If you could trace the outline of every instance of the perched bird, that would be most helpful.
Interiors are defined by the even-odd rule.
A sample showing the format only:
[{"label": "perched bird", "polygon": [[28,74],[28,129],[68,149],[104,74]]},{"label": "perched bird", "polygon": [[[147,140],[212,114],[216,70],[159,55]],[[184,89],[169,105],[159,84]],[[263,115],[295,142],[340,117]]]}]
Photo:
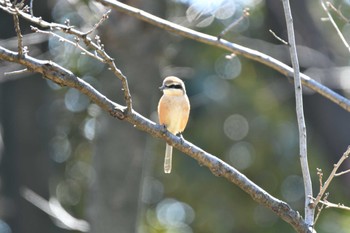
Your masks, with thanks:
[{"label": "perched bird", "polygon": [[[188,97],[186,93],[184,82],[180,79],[174,76],[169,76],[164,79],[163,84],[159,89],[163,91],[163,95],[160,100],[158,105],[158,109],[159,123],[165,126],[170,133],[174,134],[179,134],[183,132],[187,124],[189,116],[190,110],[190,105]],[[172,146],[166,143],[166,147],[164,163],[164,173],[171,173],[172,163]]]}]

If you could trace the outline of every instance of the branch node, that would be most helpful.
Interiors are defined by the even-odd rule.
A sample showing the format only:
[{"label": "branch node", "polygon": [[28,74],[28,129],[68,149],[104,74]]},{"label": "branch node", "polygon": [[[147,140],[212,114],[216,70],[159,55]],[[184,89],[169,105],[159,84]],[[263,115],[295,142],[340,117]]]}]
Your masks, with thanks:
[{"label": "branch node", "polygon": [[117,107],[115,107],[115,108],[109,111],[110,115],[114,117],[120,119],[118,120],[123,120],[127,117],[126,116],[123,110]]}]

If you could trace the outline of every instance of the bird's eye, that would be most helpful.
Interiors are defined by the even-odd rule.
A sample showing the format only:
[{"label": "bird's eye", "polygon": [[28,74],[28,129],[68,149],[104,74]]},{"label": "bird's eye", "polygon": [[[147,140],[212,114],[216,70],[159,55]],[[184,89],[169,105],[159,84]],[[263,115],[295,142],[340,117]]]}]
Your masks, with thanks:
[{"label": "bird's eye", "polygon": [[182,89],[182,86],[179,84],[171,84],[166,86],[169,88],[178,89]]}]

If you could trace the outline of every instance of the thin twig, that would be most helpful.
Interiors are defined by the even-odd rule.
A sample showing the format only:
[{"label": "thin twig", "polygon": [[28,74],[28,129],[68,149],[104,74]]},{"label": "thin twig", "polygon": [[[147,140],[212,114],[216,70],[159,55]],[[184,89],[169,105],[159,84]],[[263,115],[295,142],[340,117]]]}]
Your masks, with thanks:
[{"label": "thin twig", "polygon": [[107,19],[108,19],[109,15],[111,11],[110,9],[105,13],[104,13],[100,20],[98,20],[100,21],[96,23],[91,29],[84,33],[86,35],[90,34],[94,31]]},{"label": "thin twig", "polygon": [[317,174],[319,178],[319,187],[320,185],[319,190],[321,190],[323,186],[323,174],[322,169],[317,168]]},{"label": "thin twig", "polygon": [[16,71],[6,72],[5,71],[4,76],[6,76],[14,75],[21,74],[29,71],[28,70],[27,68],[26,68],[19,70]]},{"label": "thin twig", "polygon": [[338,164],[335,164],[333,169],[331,173],[320,190],[317,196],[311,206],[313,209],[319,203],[322,197],[327,189],[333,178],[334,178],[337,171],[339,167],[344,161],[344,160],[348,158],[350,153],[350,146],[349,146],[337,163]]},{"label": "thin twig", "polygon": [[313,195],[311,178],[308,165],[307,150],[307,136],[305,120],[304,115],[303,104],[302,87],[300,75],[299,64],[297,52],[295,39],[293,22],[289,0],[282,0],[283,4],[284,12],[286,20],[288,35],[288,39],[290,46],[290,53],[292,64],[294,71],[294,84],[295,90],[296,108],[297,118],[299,133],[299,143],[300,159],[304,184],[305,198],[305,221],[307,225],[312,226],[314,225],[314,209],[309,207],[312,199],[308,197],[313,196]]},{"label": "thin twig", "polygon": [[33,1],[35,0],[30,0],[30,8],[29,6],[30,10],[30,13],[32,17],[34,16],[33,9]]},{"label": "thin twig", "polygon": [[[168,21],[146,12],[118,1],[110,0],[96,0],[102,4],[129,15],[151,24],[155,26],[184,37],[219,48],[225,49],[225,50],[235,54],[240,55],[266,65],[267,66],[275,70],[288,77],[293,78],[294,74],[293,69],[289,66],[272,57],[258,51],[227,41],[223,39],[217,41],[217,37],[202,33]],[[350,112],[350,100],[342,96],[304,74],[300,74],[302,80],[302,84],[319,94],[330,100],[346,110],[346,111]]]},{"label": "thin twig", "polygon": [[44,212],[57,221],[57,226],[71,230],[86,232],[90,231],[90,225],[87,221],[80,219],[74,217],[65,210],[59,201],[55,198],[51,197],[49,201],[46,200],[33,191],[25,187],[21,188],[21,194],[23,198]]},{"label": "thin twig", "polygon": [[100,62],[104,62],[104,59],[103,59],[96,54],[91,52],[87,50],[78,43],[78,41],[74,42],[66,38],[55,33],[51,31],[44,31],[37,28],[38,27],[31,26],[31,30],[35,32],[43,34],[50,35],[54,37],[57,37],[60,42],[64,42],[73,45],[74,47],[78,47],[79,49],[83,51],[83,53],[87,55],[100,61]]},{"label": "thin twig", "polygon": [[[122,91],[123,91],[128,113],[132,112],[132,101],[128,83],[126,78],[121,71],[115,66],[114,59],[109,56],[105,51],[102,45],[98,39],[96,43],[85,33],[78,30],[69,25],[60,24],[56,23],[51,23],[44,20],[40,17],[35,17],[25,12],[21,11],[16,12],[13,8],[6,6],[0,6],[0,10],[1,9],[10,14],[17,14],[28,21],[36,24],[44,28],[48,28],[51,30],[56,29],[66,33],[74,35],[82,40],[88,48],[94,50],[103,58],[103,62],[107,64],[116,77],[121,81],[122,85]],[[96,26],[100,26],[99,22]],[[350,103],[349,108],[350,110]]]},{"label": "thin twig", "polygon": [[336,9],[332,3],[328,1],[326,3],[328,7],[334,11],[338,16],[338,17],[344,21],[345,23],[349,23],[349,19],[346,18],[339,9]]},{"label": "thin twig", "polygon": [[324,204],[326,207],[324,208],[336,208],[350,211],[350,207],[343,205],[345,204],[337,203],[339,204],[332,203],[328,201],[322,201],[321,199],[320,203]]},{"label": "thin twig", "polygon": [[[325,205],[323,202],[321,206],[317,208],[318,211],[316,216],[315,219],[314,223],[315,225],[321,213],[325,206]],[[326,201],[328,197],[329,193],[326,193],[324,197],[324,201]]]},{"label": "thin twig", "polygon": [[15,29],[17,36],[18,46],[18,50],[19,56],[23,57],[22,56],[24,55],[23,42],[23,38],[20,27],[19,23],[19,19],[17,14],[13,14],[13,17]]},{"label": "thin twig", "polygon": [[275,38],[281,42],[286,45],[290,45],[289,44],[288,42],[284,40],[280,37],[275,34],[275,32],[270,29],[269,30],[269,31]]},{"label": "thin twig", "polygon": [[350,173],[350,169],[343,171],[335,174],[334,176],[340,176],[345,174]]},{"label": "thin twig", "polygon": [[321,0],[321,5],[324,10],[326,13],[329,20],[335,29],[339,37],[344,45],[348,50],[350,53],[350,47],[348,43],[340,30],[333,18],[329,11],[327,6],[329,5],[323,1],[325,0]]},{"label": "thin twig", "polygon": [[235,20],[227,27],[218,35],[218,40],[219,40],[237,25],[244,19],[248,17],[250,15],[249,10],[249,8],[245,8],[243,11],[243,13],[239,18]]}]

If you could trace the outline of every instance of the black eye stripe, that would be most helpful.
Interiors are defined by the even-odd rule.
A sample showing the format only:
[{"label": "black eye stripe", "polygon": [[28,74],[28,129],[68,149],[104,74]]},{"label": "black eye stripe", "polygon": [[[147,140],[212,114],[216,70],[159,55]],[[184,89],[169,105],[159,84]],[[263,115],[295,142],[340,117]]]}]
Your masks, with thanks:
[{"label": "black eye stripe", "polygon": [[179,84],[169,84],[171,85],[167,85],[167,88],[181,89],[183,89],[181,85]]}]

